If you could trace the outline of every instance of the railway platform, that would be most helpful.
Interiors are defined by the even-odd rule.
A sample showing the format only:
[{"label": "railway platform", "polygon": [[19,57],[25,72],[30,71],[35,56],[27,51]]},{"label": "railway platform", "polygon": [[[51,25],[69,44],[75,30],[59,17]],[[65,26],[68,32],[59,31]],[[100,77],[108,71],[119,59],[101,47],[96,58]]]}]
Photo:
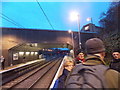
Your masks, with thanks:
[{"label": "railway platform", "polygon": [[39,62],[44,60],[46,59],[38,59],[36,60],[27,62],[15,65],[7,67],[4,69],[0,70],[0,74],[4,72],[6,72],[17,68],[22,67],[26,65],[33,64],[31,63]]}]

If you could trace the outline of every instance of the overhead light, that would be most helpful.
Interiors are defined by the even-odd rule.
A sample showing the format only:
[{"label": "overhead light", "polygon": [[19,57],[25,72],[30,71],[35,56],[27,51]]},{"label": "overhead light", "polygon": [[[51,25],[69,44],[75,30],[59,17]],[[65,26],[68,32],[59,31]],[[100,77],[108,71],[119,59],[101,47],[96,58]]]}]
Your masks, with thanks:
[{"label": "overhead light", "polygon": [[33,45],[37,47],[39,45],[36,43]]},{"label": "overhead light", "polygon": [[74,11],[70,13],[70,17],[71,21],[74,21],[78,19],[78,15],[79,15],[77,11]]},{"label": "overhead light", "polygon": [[90,21],[91,21],[91,19],[93,18],[89,17],[85,20]]},{"label": "overhead light", "polygon": [[35,52],[31,52],[32,56],[34,53]]},{"label": "overhead light", "polygon": [[68,44],[71,42],[67,41],[67,45]]},{"label": "overhead light", "polygon": [[25,53],[23,52],[19,52],[20,55],[23,55]]},{"label": "overhead light", "polygon": [[68,30],[69,33],[73,32],[71,31],[73,30]]},{"label": "overhead light", "polygon": [[37,53],[39,52],[35,52],[35,55],[39,54]]},{"label": "overhead light", "polygon": [[26,55],[29,55],[30,53],[31,52],[26,52]]}]

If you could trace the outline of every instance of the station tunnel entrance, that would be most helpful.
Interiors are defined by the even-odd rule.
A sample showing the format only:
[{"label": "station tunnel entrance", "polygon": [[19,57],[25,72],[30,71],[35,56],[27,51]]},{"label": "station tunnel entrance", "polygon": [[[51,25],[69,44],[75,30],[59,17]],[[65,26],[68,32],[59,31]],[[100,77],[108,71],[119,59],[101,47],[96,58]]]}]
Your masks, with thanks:
[{"label": "station tunnel entrance", "polygon": [[[10,66],[14,65],[27,62],[30,61],[31,61],[44,58],[47,60],[50,60],[48,59],[62,54],[64,54],[69,50],[73,48],[72,45],[71,45],[68,43],[22,43],[24,44],[20,44],[11,48],[8,50],[9,54],[9,62],[8,60],[9,65],[12,65]],[[66,48],[68,50],[63,50]]]}]

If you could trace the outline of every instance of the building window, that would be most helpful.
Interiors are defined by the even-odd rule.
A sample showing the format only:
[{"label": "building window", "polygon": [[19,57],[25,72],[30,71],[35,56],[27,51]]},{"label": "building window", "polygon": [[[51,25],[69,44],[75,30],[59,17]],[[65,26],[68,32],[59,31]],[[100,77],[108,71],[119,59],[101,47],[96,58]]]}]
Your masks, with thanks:
[{"label": "building window", "polygon": [[90,30],[89,26],[86,26],[85,28],[85,32],[86,31]]}]

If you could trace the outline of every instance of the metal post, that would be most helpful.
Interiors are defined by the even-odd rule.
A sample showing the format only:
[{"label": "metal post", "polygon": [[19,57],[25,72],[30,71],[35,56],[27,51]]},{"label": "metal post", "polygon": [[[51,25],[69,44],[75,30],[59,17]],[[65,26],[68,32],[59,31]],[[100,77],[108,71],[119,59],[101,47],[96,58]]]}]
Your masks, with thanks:
[{"label": "metal post", "polygon": [[81,49],[81,41],[80,28],[80,17],[78,13],[78,30],[79,42],[79,49]]},{"label": "metal post", "polygon": [[93,21],[91,17],[91,22],[93,25]]},{"label": "metal post", "polygon": [[90,21],[91,19],[92,26],[92,30],[94,33],[93,26],[93,21],[91,17]]},{"label": "metal post", "polygon": [[9,51],[10,55],[12,52],[11,62],[10,66],[13,66],[13,52]]},{"label": "metal post", "polygon": [[71,32],[72,39],[73,51],[73,58],[75,58],[74,49],[74,39],[73,32]]}]

